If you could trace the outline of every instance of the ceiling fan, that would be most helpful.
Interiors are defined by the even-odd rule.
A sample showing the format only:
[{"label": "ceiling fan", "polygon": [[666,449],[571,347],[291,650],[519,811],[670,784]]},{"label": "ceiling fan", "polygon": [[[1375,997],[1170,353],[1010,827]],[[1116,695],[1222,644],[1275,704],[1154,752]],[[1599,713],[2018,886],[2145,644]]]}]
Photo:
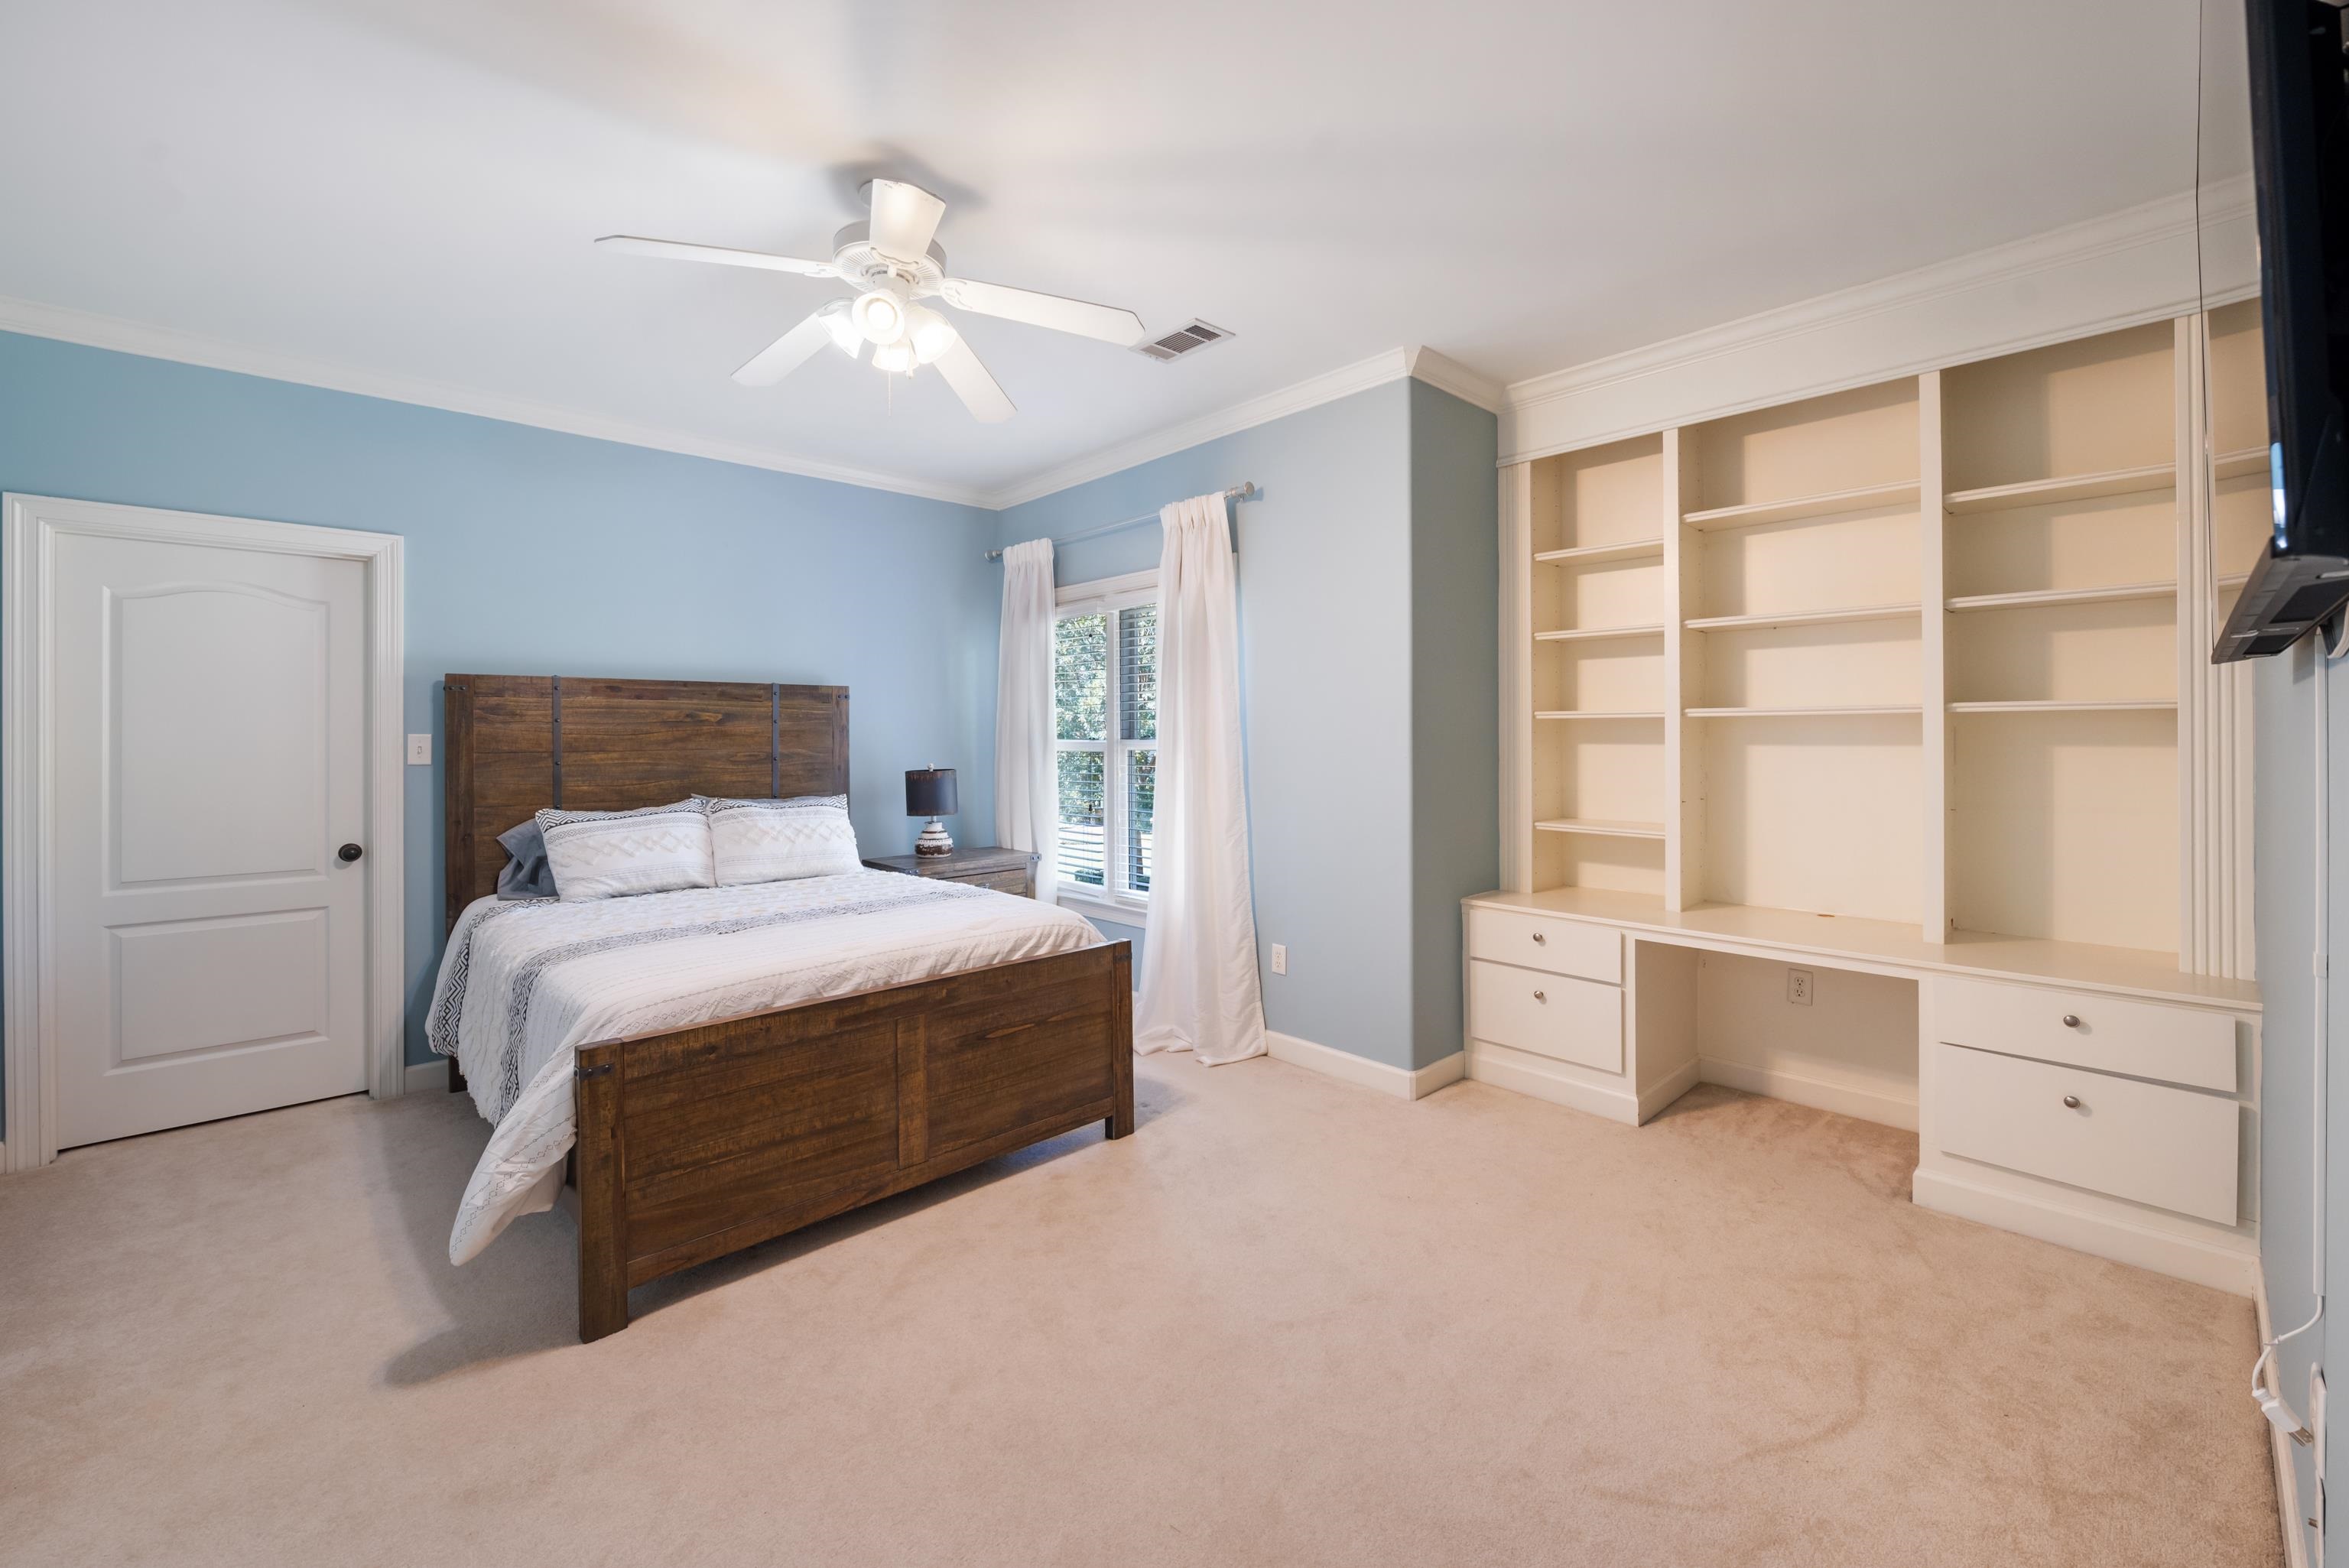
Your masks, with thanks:
[{"label": "ceiling fan", "polygon": [[871,345],[874,366],[890,374],[910,374],[921,365],[933,365],[972,415],[984,423],[1008,419],[1014,405],[947,318],[921,302],[934,297],[960,309],[1131,346],[1145,335],[1143,322],[1131,311],[945,274],[946,255],[932,240],[947,207],[942,199],[908,182],[879,179],[869,181],[871,218],[839,230],[832,260],[817,261],[714,246],[626,235],[603,236],[597,244],[632,253],[793,273],[843,282],[858,291],[854,297],[830,300],[734,372],[734,380],[750,387],[778,383],[829,343],[856,359]]}]

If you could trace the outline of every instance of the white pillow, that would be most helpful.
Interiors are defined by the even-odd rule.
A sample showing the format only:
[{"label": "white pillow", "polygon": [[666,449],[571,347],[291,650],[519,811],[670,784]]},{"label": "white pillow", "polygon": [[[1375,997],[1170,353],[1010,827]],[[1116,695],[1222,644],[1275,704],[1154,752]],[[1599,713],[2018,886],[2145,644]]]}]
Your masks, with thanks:
[{"label": "white pillow", "polygon": [[559,899],[568,903],[715,885],[709,821],[698,801],[687,800],[670,805],[621,812],[542,810],[536,814]]},{"label": "white pillow", "polygon": [[706,799],[714,857],[717,886],[730,886],[854,872],[863,868],[843,795],[779,799]]}]

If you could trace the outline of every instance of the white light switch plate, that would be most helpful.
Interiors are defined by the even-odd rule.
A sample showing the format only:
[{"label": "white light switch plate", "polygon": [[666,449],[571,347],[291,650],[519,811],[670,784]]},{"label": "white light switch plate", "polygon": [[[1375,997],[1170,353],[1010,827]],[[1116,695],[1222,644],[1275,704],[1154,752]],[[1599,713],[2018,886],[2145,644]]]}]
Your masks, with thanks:
[{"label": "white light switch plate", "polygon": [[432,737],[429,734],[411,734],[407,737],[407,763],[413,766],[429,766],[432,759]]}]

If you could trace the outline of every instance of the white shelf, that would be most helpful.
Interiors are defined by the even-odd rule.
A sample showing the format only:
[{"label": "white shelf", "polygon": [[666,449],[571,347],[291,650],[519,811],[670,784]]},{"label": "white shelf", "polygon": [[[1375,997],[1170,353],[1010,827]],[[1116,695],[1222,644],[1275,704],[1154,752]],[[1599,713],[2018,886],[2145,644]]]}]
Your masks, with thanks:
[{"label": "white shelf", "polygon": [[1635,821],[1580,819],[1536,820],[1534,827],[1540,831],[1613,837],[1661,840],[1665,835],[1664,824]]},{"label": "white shelf", "polygon": [[1658,538],[1609,544],[1583,546],[1537,552],[1534,558],[1537,562],[1547,564],[1593,564],[1652,557],[1660,560],[1663,552],[1663,540]]},{"label": "white shelf", "polygon": [[1598,721],[1622,720],[1661,720],[1664,716],[1661,710],[1537,710],[1532,717],[1537,720],[1568,721],[1572,720]]},{"label": "white shelf", "polygon": [[2124,712],[2128,711],[2174,711],[2178,705],[2173,698],[2095,701],[2054,700],[1980,701],[1955,701],[1947,705],[1952,714]]},{"label": "white shelf", "polygon": [[1684,621],[1685,628],[1693,632],[1757,627],[1860,623],[1915,618],[1921,616],[1921,606],[1915,603],[1817,611],[1704,617]]},{"label": "white shelf", "polygon": [[1945,510],[1953,514],[1965,514],[2172,489],[2176,483],[2175,464],[2160,465],[2109,471],[1951,492],[1946,498]]},{"label": "white shelf", "polygon": [[2046,590],[1952,597],[1946,602],[1947,610],[1958,613],[2036,606],[2116,602],[2170,597],[2176,593],[2176,584],[2170,581],[2083,589]]},{"label": "white shelf", "polygon": [[1659,624],[1538,632],[1534,635],[1537,642],[1558,642],[1609,639],[1661,635],[1664,628]]},{"label": "white shelf", "polygon": [[2271,456],[2267,448],[2254,448],[2242,450],[2217,455],[2213,459],[2214,475],[2221,480],[2255,475],[2265,476],[2271,472]]},{"label": "white shelf", "polygon": [[1898,716],[1921,716],[1920,706],[1860,706],[1770,707],[1692,707],[1685,710],[1686,717],[1692,718],[1810,717]]},{"label": "white shelf", "polygon": [[1687,512],[1682,521],[1688,526],[1703,531],[1750,527],[1774,522],[1826,517],[1918,501],[1921,486],[1914,480],[1896,483],[1831,492],[1778,501],[1755,503]]}]

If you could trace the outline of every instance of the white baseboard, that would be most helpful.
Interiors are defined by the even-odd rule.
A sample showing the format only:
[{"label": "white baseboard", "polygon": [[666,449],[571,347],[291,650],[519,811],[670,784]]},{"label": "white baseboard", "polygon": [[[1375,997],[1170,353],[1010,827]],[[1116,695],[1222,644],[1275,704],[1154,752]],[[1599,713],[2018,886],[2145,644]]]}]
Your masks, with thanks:
[{"label": "white baseboard", "polygon": [[1919,1126],[1918,1104],[1913,1093],[1907,1098],[1887,1093],[1872,1082],[1834,1075],[1831,1068],[1801,1073],[1702,1056],[1696,1064],[1699,1081],[1713,1083],[1915,1132]]},{"label": "white baseboard", "polygon": [[1700,1060],[1692,1059],[1661,1079],[1638,1097],[1639,1121],[1643,1124],[1702,1080]]},{"label": "white baseboard", "polygon": [[436,1057],[430,1062],[405,1065],[403,1093],[447,1092],[449,1058]]},{"label": "white baseboard", "polygon": [[1626,1088],[1608,1087],[1570,1077],[1543,1057],[1479,1042],[1473,1047],[1466,1064],[1469,1078],[1624,1124],[1636,1125],[1642,1119],[1640,1101]]},{"label": "white baseboard", "polygon": [[1459,1052],[1416,1070],[1401,1068],[1296,1037],[1267,1030],[1268,1054],[1276,1059],[1318,1071],[1348,1082],[1407,1099],[1422,1099],[1465,1076],[1465,1053]]},{"label": "white baseboard", "polygon": [[[2282,1536],[2286,1552],[2286,1568],[2309,1568],[2304,1520],[2299,1505],[2296,1466],[2292,1458],[2292,1439],[2262,1418],[2261,1423],[2270,1442]],[[2274,1333],[2261,1268],[2254,1298],[2257,1333],[2263,1346]],[[2271,1367],[2269,1387],[2274,1387]]]},{"label": "white baseboard", "polygon": [[2254,1299],[2260,1287],[2257,1252],[2106,1218],[2091,1216],[1947,1172],[1920,1169],[1915,1172],[1911,1193],[1918,1205]]}]

